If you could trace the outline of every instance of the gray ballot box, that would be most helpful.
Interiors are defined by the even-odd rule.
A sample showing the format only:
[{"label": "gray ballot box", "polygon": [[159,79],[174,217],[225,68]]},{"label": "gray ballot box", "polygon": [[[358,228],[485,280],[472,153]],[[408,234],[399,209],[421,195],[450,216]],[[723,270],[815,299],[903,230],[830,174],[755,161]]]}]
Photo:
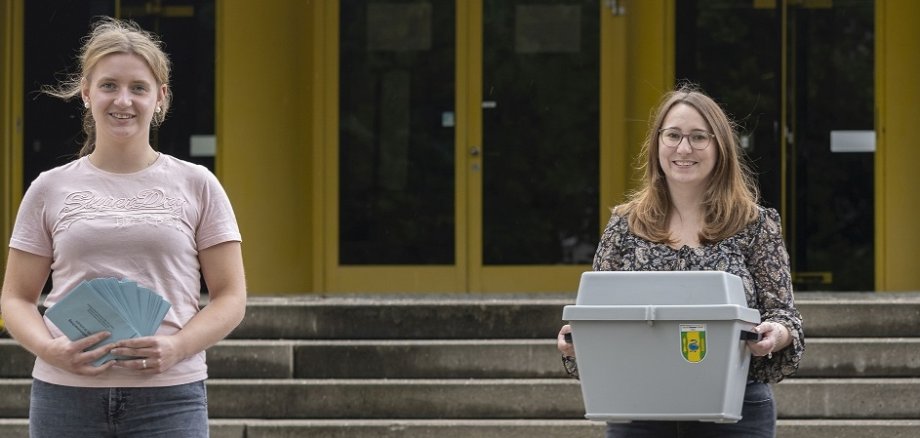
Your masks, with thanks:
[{"label": "gray ballot box", "polygon": [[665,420],[737,422],[740,418],[751,355],[744,340],[758,336],[750,332],[760,321],[759,311],[747,307],[742,281],[738,276],[717,271],[610,272],[583,272],[575,305],[564,306],[563,317],[571,326],[587,419],[617,422],[640,420]]}]

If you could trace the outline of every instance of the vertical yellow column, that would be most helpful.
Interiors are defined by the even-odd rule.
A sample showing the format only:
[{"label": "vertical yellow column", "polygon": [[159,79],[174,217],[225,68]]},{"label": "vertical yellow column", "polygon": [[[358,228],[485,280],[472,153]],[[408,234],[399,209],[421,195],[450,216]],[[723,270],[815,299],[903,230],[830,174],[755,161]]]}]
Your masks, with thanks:
[{"label": "vertical yellow column", "polygon": [[217,153],[216,171],[233,203],[243,236],[243,249],[249,289],[253,295],[312,292],[314,229],[312,179],[316,168],[323,164],[313,162],[311,153],[316,147],[311,115],[314,108],[312,97],[316,90],[310,65],[312,52],[311,13],[316,3],[296,0],[276,0],[271,2],[217,1],[216,117]]},{"label": "vertical yellow column", "polygon": [[601,54],[600,109],[600,194],[599,223],[602,232],[610,217],[609,208],[624,201],[628,192],[632,158],[628,146],[626,104],[629,87],[627,83],[627,70],[630,60],[627,56],[627,15],[614,10],[605,2],[601,2],[600,8],[601,20],[600,50]]},{"label": "vertical yellow column", "polygon": [[[627,91],[626,95],[627,139],[627,155],[629,159],[624,165],[632,165],[635,157],[639,152],[647,130],[649,116],[652,109],[659,101],[663,93],[673,88],[675,81],[675,33],[674,0],[635,0],[625,2],[627,22]],[[627,175],[636,176],[631,170]]]},{"label": "vertical yellow column", "polygon": [[[23,191],[22,182],[22,151],[23,147],[22,126],[23,102],[23,32],[24,13],[23,0],[0,0],[0,237],[5,242],[9,241],[12,226]],[[0,251],[0,266],[6,266],[6,251]],[[0,334],[5,330],[2,314],[0,314]]]},{"label": "vertical yellow column", "polygon": [[[22,122],[23,112],[23,70],[24,6],[22,0],[0,0],[0,238],[7,243],[23,190],[22,176],[23,128]],[[6,251],[0,253],[0,262],[5,266]]]},{"label": "vertical yellow column", "polygon": [[916,187],[920,186],[920,174],[915,169],[915,164],[920,161],[920,150],[917,146],[917,123],[920,118],[920,85],[916,79],[920,74],[920,28],[916,24],[920,17],[920,3],[912,0],[876,0],[876,121],[877,145],[875,157],[875,181],[876,289],[880,291],[920,291],[920,271],[917,267],[917,257],[920,250],[920,228],[917,223],[920,212],[920,197],[916,193]]}]

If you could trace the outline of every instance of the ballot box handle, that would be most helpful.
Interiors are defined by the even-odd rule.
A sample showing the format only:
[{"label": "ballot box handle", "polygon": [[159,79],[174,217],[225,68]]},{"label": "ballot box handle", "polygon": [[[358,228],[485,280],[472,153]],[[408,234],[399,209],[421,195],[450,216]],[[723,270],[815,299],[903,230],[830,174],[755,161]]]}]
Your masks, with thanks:
[{"label": "ballot box handle", "polygon": [[761,341],[761,334],[756,332],[751,331],[741,330],[740,333],[740,340],[745,341]]}]

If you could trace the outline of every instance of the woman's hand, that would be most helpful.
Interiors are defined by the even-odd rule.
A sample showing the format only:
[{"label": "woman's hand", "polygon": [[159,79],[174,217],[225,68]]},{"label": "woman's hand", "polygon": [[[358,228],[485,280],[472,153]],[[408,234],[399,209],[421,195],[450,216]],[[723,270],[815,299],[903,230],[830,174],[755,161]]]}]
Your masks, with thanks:
[{"label": "woman's hand", "polygon": [[112,353],[118,356],[125,356],[133,358],[116,361],[116,367],[136,370],[150,374],[158,374],[164,372],[185,358],[175,340],[172,336],[150,336],[123,340],[116,343]]},{"label": "woman's hand", "polygon": [[575,357],[575,352],[573,344],[566,341],[565,335],[572,333],[572,329],[570,325],[567,324],[562,327],[559,332],[557,336],[557,347],[560,352],[565,356]]},{"label": "woman's hand", "polygon": [[778,323],[769,321],[765,321],[753,329],[754,332],[758,333],[762,336],[760,341],[747,341],[748,346],[751,350],[754,356],[768,356],[775,352],[787,347],[791,342],[791,337],[786,327]]},{"label": "woman's hand", "polygon": [[93,362],[109,353],[115,344],[108,344],[89,351],[84,350],[108,338],[111,334],[107,332],[100,332],[72,342],[65,336],[60,336],[48,342],[39,356],[46,362],[54,366],[79,375],[90,376],[98,375],[105,371],[113,365],[114,361],[109,361],[100,366],[94,366]]}]

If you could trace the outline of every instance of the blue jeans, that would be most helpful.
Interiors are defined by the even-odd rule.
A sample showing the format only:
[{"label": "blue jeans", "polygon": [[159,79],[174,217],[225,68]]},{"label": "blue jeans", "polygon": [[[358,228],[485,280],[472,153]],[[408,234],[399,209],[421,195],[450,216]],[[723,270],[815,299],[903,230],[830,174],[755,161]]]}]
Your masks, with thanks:
[{"label": "blue jeans", "polygon": [[113,388],[92,388],[60,386],[34,379],[32,384],[29,420],[30,438],[125,437],[151,437],[208,438],[207,394],[204,381],[167,387]]},{"label": "blue jeans", "polygon": [[772,389],[765,383],[753,382],[747,384],[742,409],[742,419],[736,423],[725,423],[678,421],[639,421],[628,423],[607,423],[606,438],[775,438],[776,412]]}]

